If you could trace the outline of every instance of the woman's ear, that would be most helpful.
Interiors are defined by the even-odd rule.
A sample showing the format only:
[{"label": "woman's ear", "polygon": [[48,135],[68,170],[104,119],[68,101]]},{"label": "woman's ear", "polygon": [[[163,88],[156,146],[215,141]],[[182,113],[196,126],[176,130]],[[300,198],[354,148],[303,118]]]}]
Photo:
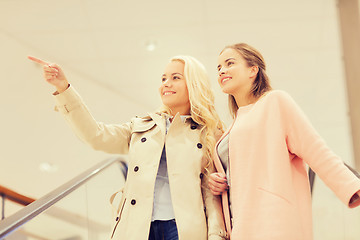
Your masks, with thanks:
[{"label": "woman's ear", "polygon": [[259,70],[259,67],[257,66],[252,66],[250,70],[250,77],[252,78],[256,78],[257,74]]}]

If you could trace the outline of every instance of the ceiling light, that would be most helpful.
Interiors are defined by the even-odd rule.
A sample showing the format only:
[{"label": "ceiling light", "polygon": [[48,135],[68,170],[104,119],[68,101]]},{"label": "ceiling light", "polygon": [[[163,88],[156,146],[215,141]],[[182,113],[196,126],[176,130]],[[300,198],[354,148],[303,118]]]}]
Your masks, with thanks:
[{"label": "ceiling light", "polygon": [[152,41],[150,40],[145,43],[145,47],[147,51],[153,51],[155,50],[157,46],[157,42],[156,41]]},{"label": "ceiling light", "polygon": [[58,170],[58,166],[55,165],[47,162],[44,162],[39,165],[39,169],[44,172],[56,172]]}]

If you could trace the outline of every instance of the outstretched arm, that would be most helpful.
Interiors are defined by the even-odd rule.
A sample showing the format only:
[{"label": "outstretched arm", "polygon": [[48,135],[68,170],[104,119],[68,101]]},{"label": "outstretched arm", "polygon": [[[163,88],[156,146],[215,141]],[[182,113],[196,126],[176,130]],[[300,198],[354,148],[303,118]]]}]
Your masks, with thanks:
[{"label": "outstretched arm", "polygon": [[312,169],[324,182],[344,203],[350,207],[354,207],[358,205],[349,201],[354,196],[356,197],[358,192],[360,192],[360,180],[345,166],[343,161],[329,148],[313,127],[310,122],[300,108],[288,94],[278,92],[277,96],[279,103],[283,110],[282,112],[284,121],[286,128],[286,133],[288,148],[290,152],[298,156],[306,162]]},{"label": "outstretched arm", "polygon": [[56,102],[56,110],[62,113],[64,117],[78,137],[83,141],[91,146],[92,148],[110,153],[125,154],[128,152],[131,133],[131,123],[119,124],[105,124],[101,122],[97,122],[91,114],[87,107],[80,96],[73,87],[69,87],[69,84],[62,69],[56,64],[50,63],[37,58],[28,55],[28,59],[42,66],[45,80],[50,84],[56,87],[58,94],[53,94]]}]

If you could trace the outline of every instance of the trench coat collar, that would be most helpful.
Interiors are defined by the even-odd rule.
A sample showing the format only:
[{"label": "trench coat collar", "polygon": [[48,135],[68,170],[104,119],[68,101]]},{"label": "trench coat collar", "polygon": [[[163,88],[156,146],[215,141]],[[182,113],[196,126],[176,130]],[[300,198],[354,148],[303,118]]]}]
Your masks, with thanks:
[{"label": "trench coat collar", "polygon": [[199,124],[194,121],[191,116],[192,115],[187,115],[182,119],[180,114],[178,112],[173,118],[171,115],[164,113],[163,112],[164,116],[165,116],[169,118],[172,118],[172,123],[173,125],[185,123],[189,122],[191,125],[195,125],[198,126]]},{"label": "trench coat collar", "polygon": [[163,134],[166,134],[166,128],[165,119],[162,114],[158,113],[159,112],[153,113],[154,112],[150,112],[147,114],[149,115],[143,118],[148,119],[150,120],[151,118],[160,129]]},{"label": "trench coat collar", "polygon": [[[148,115],[142,118],[144,119],[148,119],[148,120],[152,119],[155,123],[157,125],[158,125],[161,130],[165,135],[166,132],[166,128],[165,119],[168,118],[173,118],[172,123],[173,125],[178,124],[182,121],[179,113],[178,113],[173,117],[170,115],[166,113],[156,112],[149,112],[147,113]],[[198,124],[192,119],[191,115],[187,116],[186,116],[183,122],[185,123],[189,121],[191,125],[196,125],[196,126],[200,125]]]}]

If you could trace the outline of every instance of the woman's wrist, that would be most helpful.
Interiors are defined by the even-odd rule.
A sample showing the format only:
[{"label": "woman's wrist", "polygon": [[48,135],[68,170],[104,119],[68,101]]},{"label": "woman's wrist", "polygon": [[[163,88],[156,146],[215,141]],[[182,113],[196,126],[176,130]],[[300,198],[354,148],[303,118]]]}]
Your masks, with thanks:
[{"label": "woman's wrist", "polygon": [[63,92],[69,88],[70,85],[67,81],[64,85],[60,86],[56,86],[57,93],[59,93],[59,94]]}]

